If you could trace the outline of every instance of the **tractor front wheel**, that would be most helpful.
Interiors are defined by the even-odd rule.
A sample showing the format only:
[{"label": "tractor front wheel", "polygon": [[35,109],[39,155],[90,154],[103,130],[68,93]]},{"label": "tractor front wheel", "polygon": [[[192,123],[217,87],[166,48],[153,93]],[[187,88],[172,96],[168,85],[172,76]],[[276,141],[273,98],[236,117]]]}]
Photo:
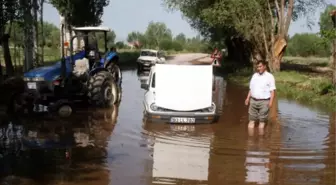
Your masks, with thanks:
[{"label": "tractor front wheel", "polygon": [[114,81],[114,79],[110,73],[106,71],[101,71],[96,74],[90,78],[88,86],[88,94],[89,102],[94,105],[101,107],[110,107],[117,102],[117,95],[118,89],[117,91],[117,86]]}]

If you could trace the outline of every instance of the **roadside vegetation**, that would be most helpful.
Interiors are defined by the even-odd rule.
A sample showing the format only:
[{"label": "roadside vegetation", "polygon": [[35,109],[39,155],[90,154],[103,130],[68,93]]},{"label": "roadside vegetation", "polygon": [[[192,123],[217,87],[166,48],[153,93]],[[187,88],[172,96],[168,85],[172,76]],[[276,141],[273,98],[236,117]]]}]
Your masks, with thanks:
[{"label": "roadside vegetation", "polygon": [[[314,104],[316,103],[335,110],[336,64],[332,60],[332,43],[336,36],[336,31],[333,27],[331,16],[331,11],[336,9],[335,6],[326,4],[325,1],[315,1],[311,0],[303,1],[296,0],[282,1],[278,0],[272,1],[259,0],[253,1],[245,1],[241,0],[233,1],[228,0],[216,1],[188,0],[164,0],[165,4],[173,10],[180,10],[190,23],[192,27],[196,29],[211,42],[214,46],[227,49],[228,54],[223,61],[221,71],[228,75],[229,80],[245,85],[247,85],[254,71],[254,66],[256,62],[261,60],[268,61],[268,66],[270,70],[275,76],[277,85],[277,93],[279,96],[291,98],[305,103]],[[313,24],[320,24],[320,33],[302,33],[289,36],[288,32],[291,22],[303,17],[310,19],[311,12],[320,7],[324,7],[325,11],[321,14],[319,22]],[[308,25],[312,23],[307,21]]]},{"label": "roadside vegetation", "polygon": [[[327,13],[335,6],[328,6],[322,14],[319,22],[320,24],[321,33],[302,33],[294,35],[288,39],[288,45],[285,52],[280,66],[281,70],[273,73],[276,80],[277,90],[278,96],[297,100],[298,101],[307,104],[317,104],[331,110],[336,110],[336,91],[332,81],[333,75],[333,62],[331,54],[332,50],[332,39],[323,36],[322,32],[326,32],[323,29],[328,22],[322,22],[326,19]],[[237,67],[236,70],[228,75],[229,80],[247,86],[251,77],[253,69],[250,67],[241,68]],[[228,66],[232,65],[232,62],[227,61],[223,61],[227,67]]]}]

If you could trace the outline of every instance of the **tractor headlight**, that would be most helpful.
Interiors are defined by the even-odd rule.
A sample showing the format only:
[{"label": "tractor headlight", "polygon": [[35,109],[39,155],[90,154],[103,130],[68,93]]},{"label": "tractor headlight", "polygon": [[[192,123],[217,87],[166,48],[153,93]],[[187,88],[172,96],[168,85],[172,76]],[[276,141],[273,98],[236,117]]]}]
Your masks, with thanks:
[{"label": "tractor headlight", "polygon": [[211,112],[215,111],[216,107],[216,106],[213,102],[211,106],[211,107],[208,108],[208,111]]},{"label": "tractor headlight", "polygon": [[154,104],[156,103],[152,103],[150,106],[150,109],[154,111],[158,111],[159,109],[159,107]]},{"label": "tractor headlight", "polygon": [[27,77],[24,77],[23,80],[26,81],[31,81],[31,79]]},{"label": "tractor headlight", "polygon": [[36,77],[32,78],[32,81],[44,81],[46,80],[42,77]]}]

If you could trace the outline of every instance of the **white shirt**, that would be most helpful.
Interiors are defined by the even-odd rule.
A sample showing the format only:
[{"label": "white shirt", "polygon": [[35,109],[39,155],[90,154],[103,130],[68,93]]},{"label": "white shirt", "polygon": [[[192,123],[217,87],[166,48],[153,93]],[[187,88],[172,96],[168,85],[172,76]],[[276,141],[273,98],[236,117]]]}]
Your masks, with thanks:
[{"label": "white shirt", "polygon": [[271,91],[272,91],[276,89],[274,76],[270,73],[266,71],[262,74],[256,73],[252,76],[250,83],[251,98],[252,97],[258,99],[267,99],[271,97]]}]

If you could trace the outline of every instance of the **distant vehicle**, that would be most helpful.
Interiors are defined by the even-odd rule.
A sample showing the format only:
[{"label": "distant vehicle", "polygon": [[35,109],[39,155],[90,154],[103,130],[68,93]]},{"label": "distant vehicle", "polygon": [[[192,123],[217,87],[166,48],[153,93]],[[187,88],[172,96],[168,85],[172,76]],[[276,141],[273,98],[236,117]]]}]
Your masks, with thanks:
[{"label": "distant vehicle", "polygon": [[217,119],[216,106],[212,96],[214,88],[213,89],[214,82],[213,69],[212,65],[177,65],[157,64],[151,68],[148,81],[145,84],[141,84],[142,88],[146,90],[144,101],[145,113],[145,118],[150,121],[162,121],[172,123],[212,123]]},{"label": "distant vehicle", "polygon": [[164,51],[159,50],[147,49],[142,49],[140,53],[140,55],[137,60],[138,68],[139,71],[146,70],[150,70],[150,69],[153,65],[163,63],[166,61],[165,56],[163,52]]}]

